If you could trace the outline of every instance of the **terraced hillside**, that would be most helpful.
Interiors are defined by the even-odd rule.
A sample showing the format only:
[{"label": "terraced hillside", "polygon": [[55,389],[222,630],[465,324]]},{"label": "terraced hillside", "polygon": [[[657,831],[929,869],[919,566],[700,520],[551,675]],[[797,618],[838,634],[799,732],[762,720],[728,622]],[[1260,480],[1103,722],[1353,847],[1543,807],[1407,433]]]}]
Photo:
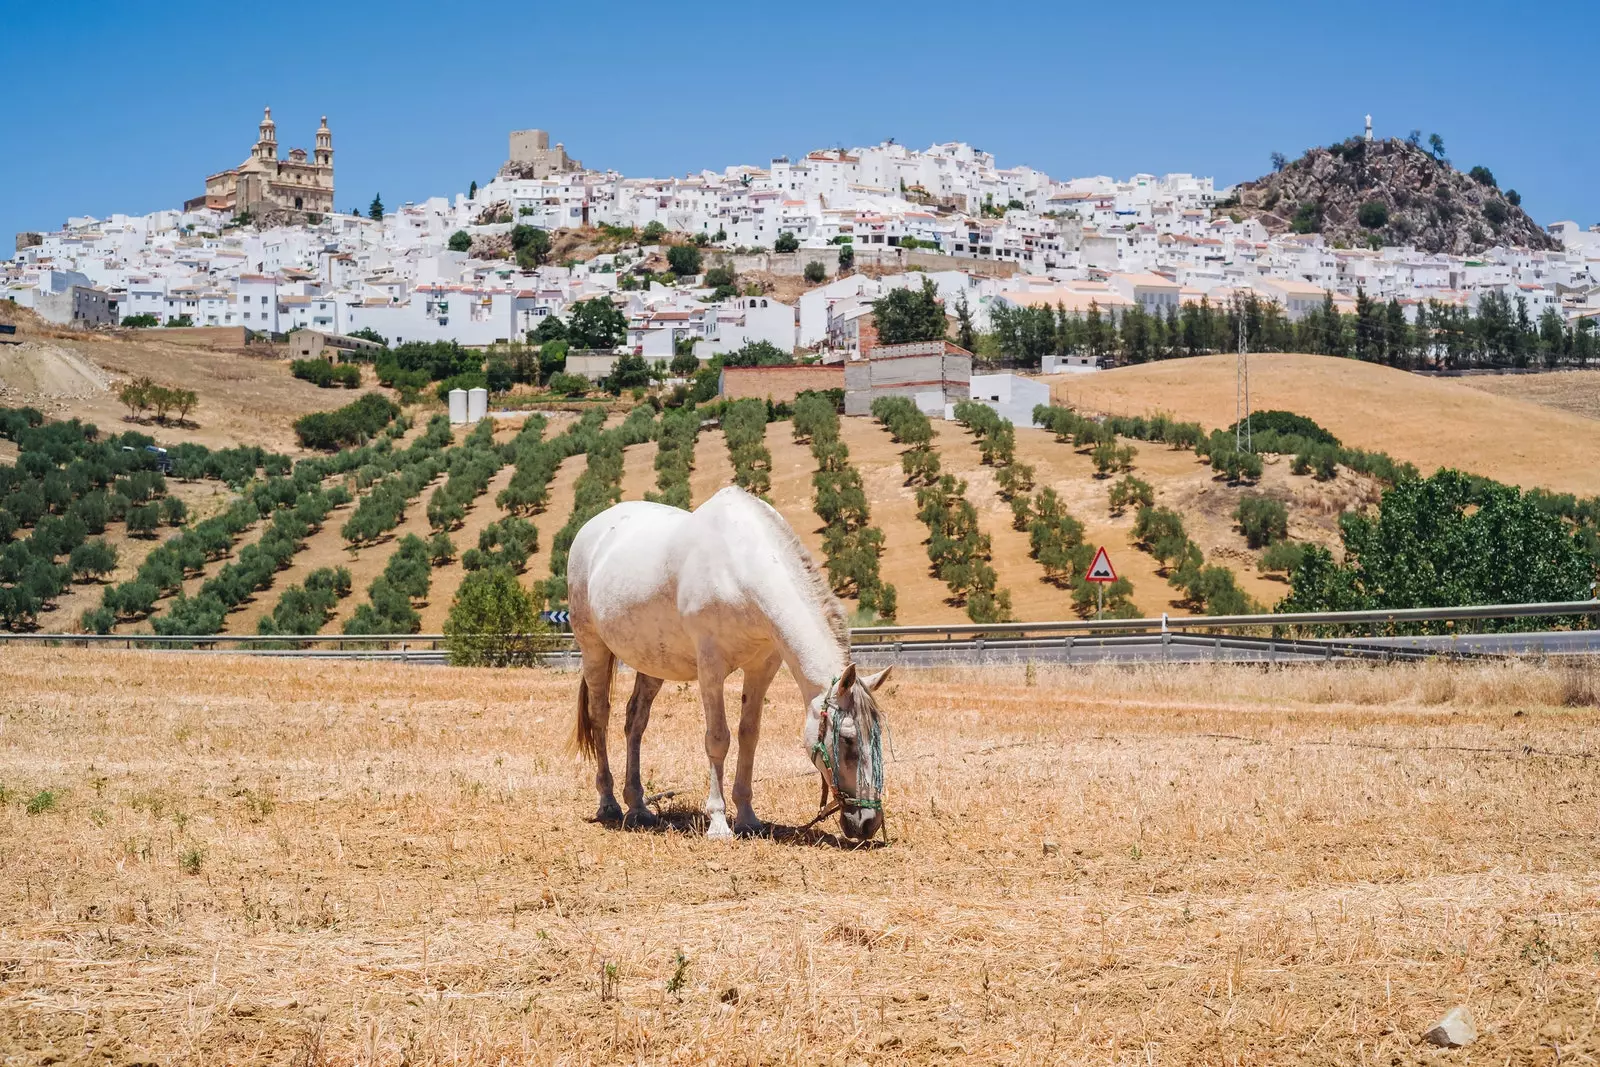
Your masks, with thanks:
[{"label": "terraced hillside", "polygon": [[[1563,399],[1561,384],[1589,385],[1584,372],[1488,382],[1430,379],[1351,360],[1299,355],[1262,355],[1252,364],[1253,407],[1291,410],[1311,417],[1351,445],[1386,452],[1427,472],[1445,463],[1515,484],[1593,495],[1599,488],[1600,423]],[[1288,591],[1282,575],[1261,572],[1262,549],[1249,546],[1235,514],[1247,493],[1283,504],[1289,540],[1338,547],[1338,514],[1371,505],[1382,483],[1342,467],[1331,480],[1291,473],[1291,457],[1267,455],[1256,485],[1231,484],[1189,449],[1123,438],[1110,443],[1131,449],[1123,471],[1098,471],[1093,448],[1047,430],[1014,428],[1014,462],[1031,472],[1026,504],[1048,491],[1076,553],[1104,545],[1131,588],[1125,607],[1143,614],[1194,612],[1198,605],[1167,582],[1169,570],[1136,535],[1140,507],[1112,508],[1110,487],[1131,480],[1148,485],[1149,503],[1174,514],[1205,564],[1227,568],[1242,595],[1269,607]],[[537,528],[520,580],[530,587],[551,577],[558,532],[570,524],[580,479],[591,466],[586,453],[563,451],[536,475],[538,503],[524,502],[534,471],[519,471],[516,454],[524,421],[511,417],[495,425],[489,478],[448,524],[430,521],[429,506],[471,429],[458,427],[441,448],[435,473],[410,496],[396,525],[351,542],[343,528],[393,468],[336,469],[321,480],[322,489],[346,488],[353,496],[311,527],[269,582],[233,604],[219,625],[225,633],[255,633],[284,597],[320,572],[344,568],[351,590],[330,608],[320,632],[337,634],[356,614],[405,537],[447,534],[450,551],[436,551],[427,590],[410,602],[422,632],[438,632],[469,566],[462,557],[514,513]],[[713,420],[696,431],[681,423],[666,450],[654,439],[623,444],[619,468],[605,475],[617,500],[663,496],[697,505],[724,487],[753,476],[821,564],[828,550],[815,479],[824,458],[785,420],[766,426],[757,472],[738,468],[723,429]],[[1082,589],[1049,556],[972,428],[935,420],[927,446],[971,510],[1008,617],[1021,620],[1069,617],[1086,609]],[[845,418],[836,433],[870,508],[873,538],[881,536],[875,579],[894,589],[895,620],[904,623],[966,622],[969,610],[929,557],[930,531],[902,462],[904,447],[874,418]],[[1163,411],[1211,430],[1233,421],[1234,360],[1224,355],[1051,379],[1055,401],[1083,411],[1131,415]],[[106,588],[130,581],[147,554],[179,533],[164,524],[150,537],[132,537],[114,523],[104,537],[119,553],[115,570],[100,581],[72,583],[37,618],[41,630],[73,630]],[[229,547],[184,573],[181,592],[191,599],[269,531],[266,517],[236,532]],[[222,481],[169,479],[169,493],[187,504],[191,523],[225,513],[240,497]],[[117,633],[141,632],[167,618],[182,601],[163,594],[149,616],[125,612],[113,624]],[[422,407],[392,446],[407,450],[425,434],[431,412]],[[550,413],[536,439],[549,442],[578,424],[574,413]],[[217,352],[212,377],[224,381],[237,354]],[[71,398],[62,398],[51,417],[79,415]],[[302,383],[277,383],[287,393],[326,393]],[[624,417],[614,410],[596,428],[615,431]],[[16,463],[16,445],[5,440],[0,463]],[[80,414],[104,418],[98,396]],[[852,601],[857,593],[847,578],[835,584]],[[258,410],[238,425],[251,428],[267,416]],[[234,437],[226,423],[205,436]],[[182,428],[164,431],[163,440],[188,436]],[[271,414],[285,425],[296,408]],[[296,461],[313,454],[290,448]]]}]

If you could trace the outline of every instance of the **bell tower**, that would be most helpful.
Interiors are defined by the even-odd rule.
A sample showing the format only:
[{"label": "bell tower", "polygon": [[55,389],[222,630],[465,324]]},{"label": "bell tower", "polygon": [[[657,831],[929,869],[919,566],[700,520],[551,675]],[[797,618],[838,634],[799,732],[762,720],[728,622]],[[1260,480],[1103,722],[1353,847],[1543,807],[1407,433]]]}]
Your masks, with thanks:
[{"label": "bell tower", "polygon": [[321,124],[316,132],[315,141],[314,161],[317,165],[331,167],[333,162],[333,154],[331,138],[331,133],[327,124],[327,119],[325,115],[321,119]]},{"label": "bell tower", "polygon": [[256,148],[256,158],[268,161],[276,160],[277,147],[276,140],[275,123],[272,119],[270,107],[266,107],[263,119],[259,127],[259,138]]}]

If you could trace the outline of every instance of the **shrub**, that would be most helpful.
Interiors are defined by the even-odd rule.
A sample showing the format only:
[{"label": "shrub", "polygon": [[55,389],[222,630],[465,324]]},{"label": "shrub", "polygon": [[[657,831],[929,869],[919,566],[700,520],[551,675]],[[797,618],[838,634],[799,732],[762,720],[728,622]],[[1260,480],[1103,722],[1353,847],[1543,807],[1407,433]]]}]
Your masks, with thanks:
[{"label": "shrub", "polygon": [[579,375],[562,372],[551,376],[548,386],[552,392],[568,396],[581,396],[587,394],[593,387],[588,378]]},{"label": "shrub", "polygon": [[294,429],[301,446],[307,448],[334,451],[342,447],[363,444],[393,420],[400,412],[399,407],[379,393],[368,393],[352,403],[330,412],[319,412],[306,415],[294,423]]},{"label": "shrub", "polygon": [[540,619],[537,603],[510,571],[501,567],[492,567],[467,574],[458,590],[444,626],[451,664],[461,666],[525,666],[537,663],[537,654],[549,647],[548,629]]},{"label": "shrub", "polygon": [[1141,509],[1154,506],[1154,490],[1148,483],[1132,475],[1127,475],[1110,487],[1108,495],[1110,508],[1113,514],[1121,514],[1130,506],[1136,506]]},{"label": "shrub", "polygon": [[1280,540],[1272,543],[1263,554],[1258,567],[1263,572],[1278,572],[1288,575],[1299,567],[1305,556],[1305,546],[1286,540]]},{"label": "shrub", "polygon": [[826,267],[821,261],[813,260],[805,265],[803,273],[804,278],[809,284],[818,285],[826,280]]},{"label": "shrub", "polygon": [[1361,205],[1358,211],[1358,221],[1363,227],[1373,230],[1381,229],[1387,224],[1389,215],[1387,205],[1381,201],[1367,201]]},{"label": "shrub", "polygon": [[1250,548],[1260,548],[1287,538],[1287,507],[1280,501],[1260,495],[1247,493],[1241,499],[1234,515]]}]

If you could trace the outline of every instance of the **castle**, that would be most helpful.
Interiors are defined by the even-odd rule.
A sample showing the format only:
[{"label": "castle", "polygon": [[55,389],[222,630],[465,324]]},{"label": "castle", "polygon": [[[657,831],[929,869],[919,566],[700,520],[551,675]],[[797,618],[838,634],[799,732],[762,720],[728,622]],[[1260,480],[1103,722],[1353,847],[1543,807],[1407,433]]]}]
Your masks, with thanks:
[{"label": "castle", "polygon": [[253,214],[275,210],[328,214],[334,213],[334,184],[331,134],[324,115],[315,136],[314,159],[308,162],[306,152],[299,148],[291,149],[286,160],[280,159],[277,152],[276,128],[269,106],[259,127],[258,141],[252,148],[250,158],[235,168],[208,176],[205,180],[205,195],[185,203],[186,209],[201,207],[238,214],[248,212]]},{"label": "castle", "polygon": [[549,144],[548,132],[537,129],[511,131],[509,139],[509,159],[498,172],[501,177],[528,179],[540,179],[557,174],[583,171],[582,163],[568,156],[562,144],[558,142],[552,150]]}]

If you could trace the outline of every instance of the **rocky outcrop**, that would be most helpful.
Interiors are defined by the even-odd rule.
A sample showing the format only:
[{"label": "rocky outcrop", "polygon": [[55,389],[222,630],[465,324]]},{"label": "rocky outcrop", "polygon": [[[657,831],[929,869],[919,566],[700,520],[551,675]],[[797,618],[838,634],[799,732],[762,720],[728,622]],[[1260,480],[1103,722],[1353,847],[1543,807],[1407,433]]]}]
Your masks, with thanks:
[{"label": "rocky outcrop", "polygon": [[1368,142],[1355,138],[1329,147],[1312,149],[1277,172],[1237,187],[1237,204],[1224,208],[1230,213],[1259,219],[1271,233],[1320,231],[1330,243],[1357,246],[1379,243],[1392,245],[1407,244],[1429,252],[1472,254],[1497,245],[1555,250],[1560,245],[1497,187],[1463,173],[1419,147],[1398,139]]}]

